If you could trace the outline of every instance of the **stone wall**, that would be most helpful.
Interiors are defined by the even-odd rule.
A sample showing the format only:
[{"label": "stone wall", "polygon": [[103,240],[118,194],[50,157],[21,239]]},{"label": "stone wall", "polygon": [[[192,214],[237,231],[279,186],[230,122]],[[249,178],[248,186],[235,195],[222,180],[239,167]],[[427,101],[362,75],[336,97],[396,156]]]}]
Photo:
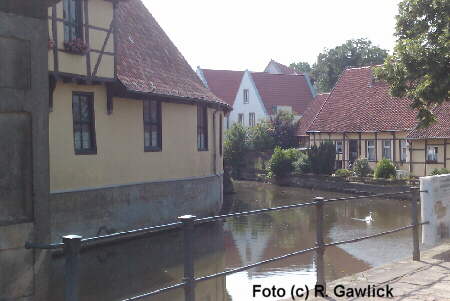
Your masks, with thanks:
[{"label": "stone wall", "polygon": [[223,200],[222,194],[223,176],[211,176],[207,177],[166,181],[159,181],[126,185],[106,187],[81,191],[70,191],[51,194],[50,200],[52,241],[60,241],[60,236],[68,234],[78,234],[87,237],[105,234],[147,226],[162,224],[175,221],[178,216],[189,214],[200,216],[206,216],[215,214],[221,209]]},{"label": "stone wall", "polygon": [[[310,175],[302,175],[300,176],[294,176],[282,181],[281,185],[290,185],[298,187],[339,192],[360,194],[367,193],[373,194],[399,192],[409,190],[409,185],[381,185],[352,182],[348,182],[343,178],[326,176]],[[405,196],[401,195],[399,196],[392,196],[392,198],[405,198]]]}]

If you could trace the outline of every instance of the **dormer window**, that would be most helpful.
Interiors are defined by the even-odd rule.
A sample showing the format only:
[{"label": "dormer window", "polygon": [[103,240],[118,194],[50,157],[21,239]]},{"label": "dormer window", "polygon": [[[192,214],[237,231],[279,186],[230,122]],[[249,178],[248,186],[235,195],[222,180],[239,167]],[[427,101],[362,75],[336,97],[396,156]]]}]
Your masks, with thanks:
[{"label": "dormer window", "polygon": [[248,104],[249,102],[249,90],[247,89],[245,89],[243,90],[244,104]]},{"label": "dormer window", "polygon": [[78,40],[83,40],[83,23],[82,4],[82,0],[64,0],[64,12],[63,10],[64,16],[64,41],[67,42]]}]

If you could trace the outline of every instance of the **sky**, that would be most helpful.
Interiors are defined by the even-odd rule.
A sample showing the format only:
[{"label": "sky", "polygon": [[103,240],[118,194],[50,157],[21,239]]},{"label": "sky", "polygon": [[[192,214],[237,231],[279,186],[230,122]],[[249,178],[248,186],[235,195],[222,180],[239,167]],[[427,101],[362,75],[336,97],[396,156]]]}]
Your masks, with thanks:
[{"label": "sky", "polygon": [[218,69],[262,71],[271,59],[287,65],[293,62],[304,61],[314,63],[318,54],[326,48],[332,48],[354,38],[368,38],[373,44],[392,51],[395,40],[394,36],[395,18],[400,0],[255,0],[143,0],[143,2],[189,63],[194,69],[198,66],[207,69]]}]

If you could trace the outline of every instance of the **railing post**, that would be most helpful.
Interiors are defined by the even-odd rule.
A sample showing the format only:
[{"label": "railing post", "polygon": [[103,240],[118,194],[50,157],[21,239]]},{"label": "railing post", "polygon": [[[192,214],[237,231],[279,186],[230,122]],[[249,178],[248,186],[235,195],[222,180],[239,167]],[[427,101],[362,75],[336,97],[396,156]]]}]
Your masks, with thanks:
[{"label": "railing post", "polygon": [[316,202],[316,245],[318,248],[316,251],[316,263],[317,277],[317,281],[316,285],[321,285],[325,289],[326,284],[325,280],[324,269],[324,243],[323,232],[324,234],[323,225],[323,211],[324,197],[315,197],[313,202]]},{"label": "railing post", "polygon": [[419,237],[419,228],[418,211],[418,207],[417,203],[420,199],[419,188],[417,187],[412,187],[410,188],[411,194],[411,218],[413,227],[412,228],[413,250],[413,260],[416,261],[420,261]]},{"label": "railing post", "polygon": [[197,216],[189,215],[179,216],[177,219],[183,223],[183,240],[184,272],[184,276],[183,280],[185,284],[184,288],[185,294],[185,301],[195,301],[195,282],[194,269],[193,246],[194,222]]},{"label": "railing post", "polygon": [[63,237],[64,248],[65,262],[65,287],[64,294],[65,298],[64,301],[79,301],[79,296],[80,264],[80,256],[81,244],[82,236],[76,235],[68,235]]}]

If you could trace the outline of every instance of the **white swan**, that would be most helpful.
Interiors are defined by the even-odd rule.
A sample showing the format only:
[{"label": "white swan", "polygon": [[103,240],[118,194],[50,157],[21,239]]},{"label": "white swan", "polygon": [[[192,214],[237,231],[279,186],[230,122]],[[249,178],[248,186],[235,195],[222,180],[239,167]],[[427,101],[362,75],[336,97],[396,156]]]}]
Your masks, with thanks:
[{"label": "white swan", "polygon": [[371,223],[373,220],[373,214],[370,210],[368,217],[367,215],[364,219],[355,218],[351,218],[354,220],[363,221],[367,223]]}]

